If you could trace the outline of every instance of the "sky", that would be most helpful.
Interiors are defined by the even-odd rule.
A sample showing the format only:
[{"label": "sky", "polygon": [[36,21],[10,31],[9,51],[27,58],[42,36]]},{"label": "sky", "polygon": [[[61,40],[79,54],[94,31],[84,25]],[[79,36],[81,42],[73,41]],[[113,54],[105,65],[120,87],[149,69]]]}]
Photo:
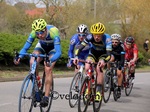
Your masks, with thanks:
[{"label": "sky", "polygon": [[[12,5],[16,4],[17,2],[34,3],[37,4],[36,6],[38,7],[45,7],[45,5],[43,5],[43,3],[41,2],[38,3],[39,0],[5,0],[7,3]],[[57,1],[61,1],[61,0],[55,0],[57,2]],[[75,1],[75,0],[72,0],[72,1]],[[71,0],[69,0],[70,2]],[[38,4],[37,3],[38,3]]]},{"label": "sky", "polygon": [[39,2],[38,5],[37,2],[39,1],[37,0],[4,0],[9,4],[14,5],[18,2],[33,3],[35,3],[37,7],[43,7],[45,6],[41,3],[43,2]]}]

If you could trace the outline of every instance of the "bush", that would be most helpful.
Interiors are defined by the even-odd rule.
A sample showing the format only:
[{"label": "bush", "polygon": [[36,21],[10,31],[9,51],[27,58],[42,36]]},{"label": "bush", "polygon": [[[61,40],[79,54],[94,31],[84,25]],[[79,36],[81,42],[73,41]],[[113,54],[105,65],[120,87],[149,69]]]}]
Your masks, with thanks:
[{"label": "bush", "polygon": [[[13,63],[13,59],[15,54],[14,53],[15,50],[20,51],[26,41],[28,37],[29,36],[20,35],[10,34],[4,33],[0,33],[0,61],[1,65],[12,65]],[[69,40],[61,40],[62,54],[62,55],[58,62],[57,61],[57,65],[65,65],[67,61],[68,48],[69,44]],[[32,52],[38,40],[39,39],[36,39],[32,46],[28,51],[30,53]],[[27,58],[26,58],[21,61],[23,62],[27,62]]]}]

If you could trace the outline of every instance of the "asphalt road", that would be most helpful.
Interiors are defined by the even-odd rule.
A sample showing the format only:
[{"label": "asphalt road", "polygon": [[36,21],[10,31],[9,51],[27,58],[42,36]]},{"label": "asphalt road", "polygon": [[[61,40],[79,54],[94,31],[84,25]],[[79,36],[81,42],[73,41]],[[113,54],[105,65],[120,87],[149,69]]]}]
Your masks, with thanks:
[{"label": "asphalt road", "polygon": [[[111,94],[111,96],[110,100],[107,104],[103,103],[100,112],[150,112],[150,73],[138,73],[137,72],[133,90],[130,96],[125,96],[124,90],[123,92],[122,90],[122,95],[120,99],[116,102],[113,99]],[[18,98],[20,89],[22,82],[23,81],[15,81],[11,82],[0,82],[0,112],[18,112]],[[52,112],[77,112],[77,107],[73,108],[70,108],[69,105],[68,101],[65,97],[65,95],[67,95],[69,90],[69,86],[72,78],[55,78],[55,92],[56,90],[59,94],[59,96],[57,100],[53,100],[51,111]],[[87,112],[93,112],[92,106],[90,106]],[[39,112],[38,110],[35,112]]]}]

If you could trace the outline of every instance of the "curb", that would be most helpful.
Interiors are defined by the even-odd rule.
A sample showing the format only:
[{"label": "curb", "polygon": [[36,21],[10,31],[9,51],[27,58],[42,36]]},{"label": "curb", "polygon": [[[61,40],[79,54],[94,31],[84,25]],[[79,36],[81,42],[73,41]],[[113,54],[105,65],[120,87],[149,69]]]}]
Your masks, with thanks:
[{"label": "curb", "polygon": [[[22,81],[25,77],[26,76],[22,77],[16,77],[6,78],[0,77],[0,82],[4,82],[17,81]],[[62,78],[69,77],[73,77],[73,74],[56,74],[58,75],[54,74],[53,77],[56,78]],[[150,72],[150,71],[136,71],[136,73],[146,73]]]},{"label": "curb", "polygon": [[[26,77],[24,76],[22,77],[18,77],[4,78],[1,77],[0,79],[0,82],[4,82],[17,81],[21,81]],[[62,74],[56,75],[54,73],[53,77],[56,78],[62,78],[69,77],[73,77],[73,73],[72,75],[70,74],[66,74],[60,75]]]}]

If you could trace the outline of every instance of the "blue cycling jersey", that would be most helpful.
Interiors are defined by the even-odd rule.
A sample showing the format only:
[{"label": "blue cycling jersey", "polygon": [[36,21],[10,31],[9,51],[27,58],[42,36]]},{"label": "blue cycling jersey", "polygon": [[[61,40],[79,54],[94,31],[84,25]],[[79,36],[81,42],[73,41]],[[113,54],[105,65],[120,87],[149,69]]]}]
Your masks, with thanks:
[{"label": "blue cycling jersey", "polygon": [[[81,41],[79,39],[78,34],[75,34],[75,36],[74,34],[70,40],[70,44],[68,54],[69,58],[74,58],[74,50],[77,49],[78,49],[78,48],[81,43]],[[81,55],[87,55],[89,53],[89,49],[90,45],[89,45],[85,47],[80,54]]]},{"label": "blue cycling jersey", "polygon": [[88,35],[86,39],[84,41],[86,44],[90,42],[91,42],[92,48],[98,51],[104,50],[109,51],[113,50],[112,49],[112,44],[110,35],[106,34],[105,33],[102,37],[102,41],[98,42],[95,41],[93,35],[91,34],[92,35]]},{"label": "blue cycling jersey", "polygon": [[[59,31],[55,26],[51,25],[48,25],[46,26],[47,30],[47,37],[46,35],[45,40],[40,40],[39,38],[39,42],[44,49],[45,51],[48,47],[50,49],[48,50],[53,50],[54,48],[55,52],[55,53],[50,60],[52,62],[56,61],[61,55],[62,54],[61,49],[60,40]],[[36,38],[38,38],[35,32],[36,31],[31,31],[31,32],[24,46],[21,50],[20,53],[26,53],[27,51],[31,46],[35,39]],[[23,58],[23,55],[19,55],[20,58]]]},{"label": "blue cycling jersey", "polygon": [[107,50],[108,52],[108,56],[105,56],[105,59],[103,60],[108,61],[110,58],[109,51],[112,51],[112,44],[110,35],[106,34],[103,34],[102,39],[101,41],[97,42],[95,40],[92,34],[89,34],[84,40],[81,44],[79,48],[75,51],[75,56],[81,55],[80,54],[82,49],[89,43],[91,44],[90,50],[89,53],[90,54],[97,58],[98,59],[101,55],[106,54]]},{"label": "blue cycling jersey", "polygon": [[[80,45],[82,41],[79,40],[79,38],[78,34],[75,34],[71,37],[70,42],[68,53],[68,57],[70,58],[74,58],[75,54],[74,56],[74,51],[79,48]],[[87,56],[89,52],[90,44],[86,45],[88,46],[85,46],[84,50],[83,48],[82,51],[78,57],[81,59],[86,59],[86,55]],[[70,62],[71,64],[73,63],[71,62]],[[88,35],[88,34],[87,33],[87,35]]]}]

